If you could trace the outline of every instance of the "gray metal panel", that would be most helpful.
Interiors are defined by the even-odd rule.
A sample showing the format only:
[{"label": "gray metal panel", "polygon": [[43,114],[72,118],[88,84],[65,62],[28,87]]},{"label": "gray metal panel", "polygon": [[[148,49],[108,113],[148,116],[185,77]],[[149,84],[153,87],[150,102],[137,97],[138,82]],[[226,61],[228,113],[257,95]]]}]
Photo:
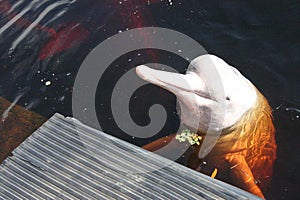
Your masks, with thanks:
[{"label": "gray metal panel", "polygon": [[[173,162],[167,166],[169,160],[99,131],[93,129],[84,125],[72,118],[66,118],[60,114],[56,114],[35,132],[13,152],[13,156],[6,159],[0,166],[0,199],[7,199],[130,199],[259,199],[254,195],[222,182],[211,178],[195,171]],[[91,152],[97,152],[97,159]],[[123,170],[135,172],[139,173],[127,173]],[[144,169],[149,172],[141,173]]]}]

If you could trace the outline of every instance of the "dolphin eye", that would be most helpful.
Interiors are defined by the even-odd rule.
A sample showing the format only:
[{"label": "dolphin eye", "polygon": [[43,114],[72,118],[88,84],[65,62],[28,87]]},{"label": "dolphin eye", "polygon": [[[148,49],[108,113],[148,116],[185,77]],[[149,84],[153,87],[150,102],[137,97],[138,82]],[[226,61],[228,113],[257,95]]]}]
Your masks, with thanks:
[{"label": "dolphin eye", "polygon": [[230,99],[227,95],[226,100],[230,101]]}]

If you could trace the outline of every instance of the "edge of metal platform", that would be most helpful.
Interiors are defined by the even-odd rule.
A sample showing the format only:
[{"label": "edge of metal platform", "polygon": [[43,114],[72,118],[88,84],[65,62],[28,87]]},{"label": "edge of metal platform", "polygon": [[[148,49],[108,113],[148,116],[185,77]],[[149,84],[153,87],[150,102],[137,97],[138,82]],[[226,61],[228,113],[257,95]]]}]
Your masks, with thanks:
[{"label": "edge of metal platform", "polygon": [[[34,199],[149,199],[261,199],[245,191],[200,173],[129,143],[84,125],[77,120],[57,113],[46,122],[19,146],[13,152],[13,156],[7,158],[0,166],[0,199],[21,199],[25,198]],[[97,156],[93,155],[96,151]]]}]

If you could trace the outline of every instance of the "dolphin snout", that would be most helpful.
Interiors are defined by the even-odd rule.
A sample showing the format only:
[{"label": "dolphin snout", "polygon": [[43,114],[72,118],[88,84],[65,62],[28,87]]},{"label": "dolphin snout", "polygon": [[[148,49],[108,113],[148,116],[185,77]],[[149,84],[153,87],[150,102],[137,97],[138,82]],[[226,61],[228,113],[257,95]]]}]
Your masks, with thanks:
[{"label": "dolphin snout", "polygon": [[199,76],[194,73],[183,74],[153,69],[148,67],[144,65],[141,65],[136,67],[136,72],[139,77],[146,81],[163,88],[173,93],[177,96],[183,93],[189,92],[192,93],[196,94],[200,93],[204,93],[206,89],[206,87],[203,81]]}]

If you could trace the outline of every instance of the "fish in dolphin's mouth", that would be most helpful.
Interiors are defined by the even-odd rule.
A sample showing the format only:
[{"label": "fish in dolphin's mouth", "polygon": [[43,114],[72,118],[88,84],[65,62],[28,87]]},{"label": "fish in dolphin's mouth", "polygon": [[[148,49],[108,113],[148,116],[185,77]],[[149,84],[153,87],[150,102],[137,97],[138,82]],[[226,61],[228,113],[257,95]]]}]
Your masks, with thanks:
[{"label": "fish in dolphin's mouth", "polygon": [[[201,141],[194,142],[195,135],[183,136],[177,133],[159,139],[148,144],[143,147],[148,150],[157,152],[161,148],[168,146],[168,151],[171,152],[182,147],[178,143],[185,142],[189,142],[192,150],[189,155],[189,166],[195,169],[199,169],[199,165],[203,160],[211,167],[210,174],[213,170],[212,176],[216,176],[216,170],[219,169],[218,176],[222,177],[222,174],[228,174],[229,178],[229,182],[242,188],[260,197],[264,198],[262,191],[270,180],[272,173],[273,164],[276,157],[276,152],[275,131],[272,119],[272,111],[267,101],[251,82],[244,77],[237,69],[231,66],[219,57],[207,54],[195,58],[191,63],[186,74],[182,74],[152,69],[144,65],[137,66],[136,72],[139,77],[148,82],[154,84],[167,90],[176,95],[178,102],[178,107],[181,123],[190,130],[196,133],[206,133],[203,139],[201,135]],[[215,135],[210,133],[219,133]],[[176,139],[177,143],[173,141]]]}]

